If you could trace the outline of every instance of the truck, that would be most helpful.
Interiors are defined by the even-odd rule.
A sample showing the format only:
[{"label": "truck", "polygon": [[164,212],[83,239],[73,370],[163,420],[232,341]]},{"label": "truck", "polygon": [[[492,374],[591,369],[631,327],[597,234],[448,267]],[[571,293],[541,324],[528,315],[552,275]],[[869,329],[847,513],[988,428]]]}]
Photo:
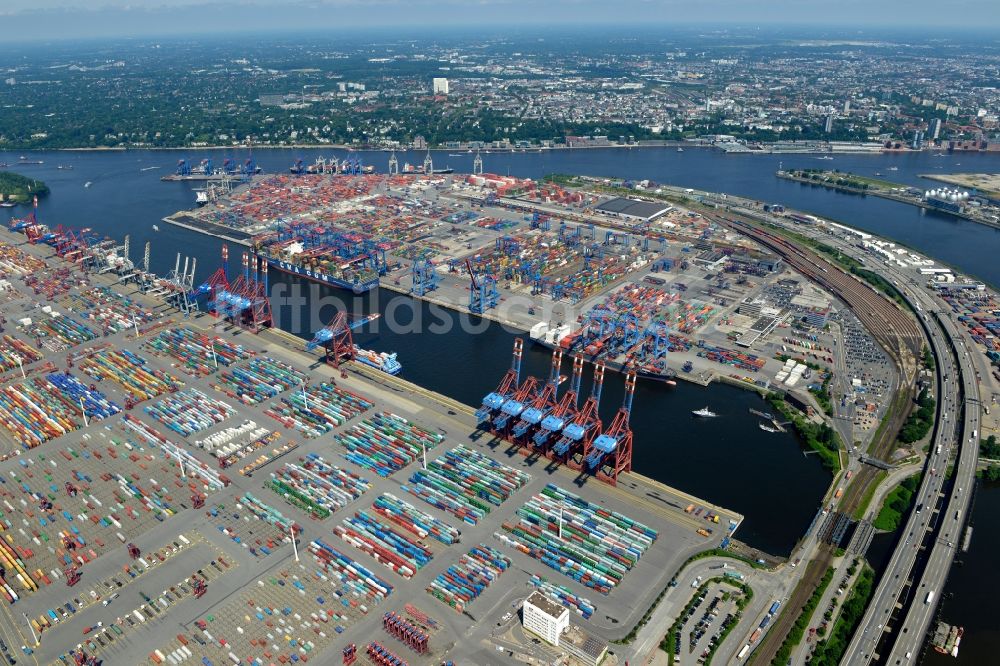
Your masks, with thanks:
[{"label": "truck", "polygon": [[745,657],[749,650],[750,646],[749,644],[745,644],[742,648],[737,655],[737,660],[741,660]]},{"label": "truck", "polygon": [[778,610],[781,604],[780,600],[775,600],[770,607],[768,613],[773,616]]},{"label": "truck", "polygon": [[740,581],[744,580],[744,577],[742,573],[733,571],[727,571],[724,575],[725,577]]}]

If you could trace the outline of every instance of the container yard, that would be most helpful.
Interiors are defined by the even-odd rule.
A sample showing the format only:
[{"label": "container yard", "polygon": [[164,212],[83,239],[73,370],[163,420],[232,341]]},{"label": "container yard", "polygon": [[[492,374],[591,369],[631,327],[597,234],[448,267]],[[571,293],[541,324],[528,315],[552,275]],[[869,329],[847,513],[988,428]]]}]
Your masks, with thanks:
[{"label": "container yard", "polygon": [[[489,626],[535,589],[572,610],[575,623],[608,640],[625,635],[687,557],[722,543],[722,530],[704,537],[704,522],[682,511],[694,501],[736,525],[743,518],[623,470],[615,488],[592,477],[575,486],[579,471],[566,465],[540,466],[484,437],[473,408],[463,408],[402,380],[348,362],[339,369],[317,362],[304,343],[273,330],[233,337],[233,323],[207,314],[183,315],[133,286],[113,284],[116,275],[82,274],[78,264],[52,314],[43,310],[22,278],[46,265],[66,267],[48,245],[10,234],[0,246],[10,305],[32,323],[8,328],[0,339],[0,448],[0,588],[8,602],[0,616],[0,639],[16,650],[23,646],[41,663],[94,657],[108,663],[339,663],[350,650],[360,660],[389,655],[414,665],[485,663],[504,658],[490,645]],[[425,212],[441,226],[462,207],[446,200]]]},{"label": "container yard", "polygon": [[814,319],[830,305],[781,302],[771,318],[747,313],[747,302],[765,300],[774,284],[795,277],[776,257],[703,215],[663,201],[607,195],[600,180],[576,189],[497,175],[360,175],[304,172],[255,178],[209,206],[176,214],[166,220],[209,233],[224,227],[252,236],[246,244],[272,267],[355,293],[381,286],[461,312],[473,313],[529,332],[532,341],[593,361],[603,361],[610,370],[634,369],[640,377],[673,382],[680,378],[704,385],[719,378],[764,389],[781,370],[775,343],[800,316]]}]

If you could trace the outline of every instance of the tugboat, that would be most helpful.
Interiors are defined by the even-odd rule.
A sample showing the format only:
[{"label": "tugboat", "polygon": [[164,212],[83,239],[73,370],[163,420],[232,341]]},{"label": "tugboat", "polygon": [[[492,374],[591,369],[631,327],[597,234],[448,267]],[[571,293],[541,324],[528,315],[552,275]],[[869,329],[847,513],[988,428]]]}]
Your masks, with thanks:
[{"label": "tugboat", "polygon": [[706,406],[698,410],[693,410],[692,414],[699,417],[703,417],[707,418],[719,416],[713,412]]}]

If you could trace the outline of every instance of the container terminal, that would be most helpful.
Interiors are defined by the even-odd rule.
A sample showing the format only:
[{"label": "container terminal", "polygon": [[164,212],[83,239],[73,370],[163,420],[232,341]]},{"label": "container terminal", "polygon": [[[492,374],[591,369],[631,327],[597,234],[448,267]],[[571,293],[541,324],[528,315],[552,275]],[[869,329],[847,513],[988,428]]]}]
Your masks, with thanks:
[{"label": "container terminal", "polygon": [[775,255],[715,221],[676,202],[609,195],[597,187],[569,188],[553,183],[484,174],[430,176],[399,173],[385,175],[302,173],[257,176],[201,208],[179,212],[164,221],[239,242],[273,269],[358,293],[380,286],[449,308],[495,320],[528,334],[528,340],[613,369],[673,383],[678,377],[703,384],[722,379],[763,390],[776,383],[783,389],[823,382],[823,367],[830,367],[834,342],[822,332],[834,310],[833,298],[792,271]]},{"label": "container terminal", "polygon": [[[623,664],[632,648],[607,644],[628,632],[691,555],[727,544],[743,517],[615,466],[625,447],[650,445],[630,440],[630,398],[609,426],[576,417],[560,430],[550,416],[586,414],[601,388],[519,376],[519,340],[506,381],[477,409],[437,395],[362,360],[349,334],[365,322],[338,315],[308,343],[271,327],[254,294],[266,293],[267,263],[253,256],[232,281],[224,268],[202,283],[184,262],[166,277],[155,276],[130,260],[128,246],[88,240],[86,230],[46,229],[33,218],[0,233],[4,328],[0,342],[0,587],[8,602],[0,616],[0,650],[23,663],[265,663],[316,660],[320,663],[480,664],[557,657],[552,648],[493,634],[533,593],[571,612],[573,629],[560,649],[586,656],[594,647]],[[571,441],[564,463],[511,450],[504,438],[544,438],[555,443],[581,429],[587,446]],[[562,349],[553,352],[553,374],[561,367]],[[610,381],[636,382],[634,371]]]}]

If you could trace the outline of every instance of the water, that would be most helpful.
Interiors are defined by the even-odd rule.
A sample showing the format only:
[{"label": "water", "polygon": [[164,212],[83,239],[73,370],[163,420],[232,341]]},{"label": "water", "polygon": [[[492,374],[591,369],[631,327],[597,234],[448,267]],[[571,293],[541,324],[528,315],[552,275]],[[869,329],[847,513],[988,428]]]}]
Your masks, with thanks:
[{"label": "water", "polygon": [[1000,510],[1000,485],[979,483],[972,513],[973,534],[970,551],[966,553],[958,552],[947,582],[939,609],[939,618],[950,624],[963,626],[965,630],[957,660],[930,650],[921,663],[928,666],[977,665],[995,663],[997,648],[1000,643],[1000,625],[996,622],[1000,614],[1000,600],[992,583],[992,575],[996,565],[996,555],[1000,546],[1000,536],[994,528],[995,518]]},{"label": "water", "polygon": [[[994,259],[1000,246],[1000,231],[884,199],[846,195],[778,179],[772,174],[779,168],[832,168],[870,175],[880,170],[888,179],[927,188],[931,182],[917,178],[920,173],[1000,170],[1000,155],[980,154],[934,157],[928,153],[905,155],[845,155],[826,162],[804,155],[726,155],[709,150],[689,149],[682,153],[669,149],[592,149],[483,154],[487,171],[535,178],[554,172],[641,179],[750,196],[807,210],[894,238],[992,283],[1000,285],[1000,267]],[[685,383],[675,389],[641,381],[635,400],[635,470],[747,515],[739,536],[756,546],[774,553],[787,553],[810,521],[829,478],[813,456],[803,457],[791,436],[763,433],[746,409],[760,400],[744,391],[720,385],[704,390]],[[133,261],[140,263],[143,243],[152,240],[151,269],[162,274],[173,268],[178,250],[198,259],[197,279],[205,279],[219,264],[219,241],[162,223],[162,217],[194,204],[193,184],[160,182],[181,157],[195,163],[207,154],[219,165],[226,156],[242,163],[246,150],[218,151],[169,151],[0,153],[15,171],[45,180],[53,192],[39,204],[39,220],[50,225],[88,226],[115,239],[131,233]],[[428,341],[425,335],[397,335],[383,328],[370,340],[363,334],[360,341],[376,349],[399,351],[406,378],[465,402],[476,405],[507,368],[513,334],[491,324],[480,335],[447,334]],[[266,172],[284,172],[298,156],[308,164],[318,156],[347,158],[346,152],[318,149],[257,150],[254,157]],[[607,417],[621,402],[621,376],[609,374],[602,404]],[[525,355],[525,371],[544,376],[548,368],[548,353],[531,347]],[[435,165],[470,171],[473,154],[451,157],[445,152],[434,152]],[[360,151],[354,155],[384,171],[388,152]],[[724,416],[704,422],[693,419],[689,412],[706,404]],[[379,291],[377,304],[368,301],[361,307],[383,311],[393,300],[391,292]],[[424,154],[400,152],[398,160],[420,165]],[[45,161],[42,165],[14,166],[19,155]],[[28,212],[23,207],[12,210],[17,216]],[[300,326],[299,334],[308,337],[311,332]]]}]

